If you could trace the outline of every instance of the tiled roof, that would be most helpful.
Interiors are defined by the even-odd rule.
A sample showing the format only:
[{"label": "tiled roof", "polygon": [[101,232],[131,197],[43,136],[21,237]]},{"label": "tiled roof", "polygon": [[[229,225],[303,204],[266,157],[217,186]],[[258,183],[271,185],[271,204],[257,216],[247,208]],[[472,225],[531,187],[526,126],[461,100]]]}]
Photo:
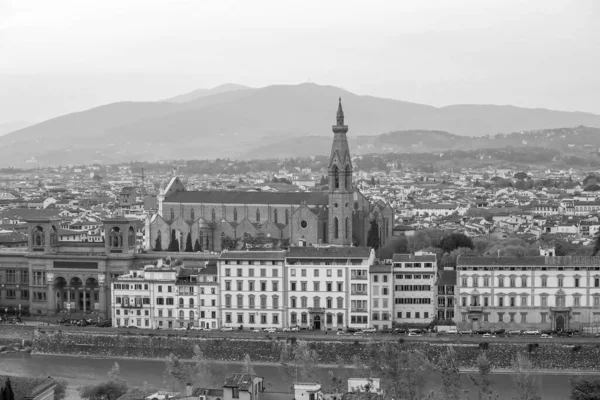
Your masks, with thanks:
[{"label": "tiled roof", "polygon": [[393,257],[393,262],[435,262],[436,260],[436,256],[434,255],[424,255],[404,254],[394,254]]},{"label": "tiled roof", "polygon": [[186,203],[231,204],[274,204],[297,205],[304,201],[309,205],[328,205],[328,196],[327,192],[255,192],[233,191],[185,191],[183,192],[175,192],[169,195],[165,198],[164,203]]},{"label": "tiled roof", "polygon": [[52,387],[56,384],[52,378],[44,378],[22,377],[16,376],[0,375],[0,394],[9,384],[14,395],[14,400],[22,400],[34,398],[36,396]]},{"label": "tiled roof", "polygon": [[247,391],[251,388],[255,375],[245,374],[232,374],[226,378],[225,383],[224,381],[223,387],[230,387],[237,388],[242,391]]},{"label": "tiled roof", "polygon": [[349,257],[358,258],[369,258],[371,251],[370,247],[350,247],[332,246],[330,247],[291,247],[287,253],[287,258],[351,258]]},{"label": "tiled roof", "polygon": [[217,397],[219,397],[223,398],[223,394],[224,390],[220,389],[197,388],[192,392],[192,397],[198,398],[201,395]]},{"label": "tiled roof", "polygon": [[470,265],[478,266],[493,265],[513,265],[517,266],[526,265],[545,265],[545,257],[541,256],[526,256],[520,257],[516,256],[498,257],[465,257],[459,256],[457,260],[457,266]]},{"label": "tiled roof", "polygon": [[284,251],[223,251],[218,259],[223,260],[282,260],[285,258],[286,252]]},{"label": "tiled roof", "polygon": [[18,243],[27,242],[28,240],[27,235],[24,234],[20,232],[12,232],[10,233],[4,233],[0,234],[0,244],[7,243]]},{"label": "tiled roof", "polygon": [[212,265],[202,269],[199,271],[199,275],[216,275],[218,274],[217,267],[216,265]]},{"label": "tiled roof", "polygon": [[369,268],[369,273],[391,273],[392,269],[392,265],[390,264],[387,265],[383,264],[379,264],[381,265],[371,265]]},{"label": "tiled roof", "polygon": [[40,210],[34,209],[18,208],[13,209],[0,212],[0,219],[4,218],[25,220],[30,219],[50,218],[57,217],[61,211],[57,209],[46,209]]}]

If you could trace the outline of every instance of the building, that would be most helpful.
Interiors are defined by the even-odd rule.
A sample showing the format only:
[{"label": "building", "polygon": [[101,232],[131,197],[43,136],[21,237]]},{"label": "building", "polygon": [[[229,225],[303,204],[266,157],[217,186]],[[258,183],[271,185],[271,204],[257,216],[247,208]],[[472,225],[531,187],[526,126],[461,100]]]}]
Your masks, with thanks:
[{"label": "building", "polygon": [[125,186],[127,187],[123,187],[119,193],[118,198],[119,205],[122,207],[129,206],[136,204],[137,192],[136,188],[132,186]]},{"label": "building", "polygon": [[220,287],[221,321],[223,326],[237,327],[242,326],[250,328],[281,328],[284,324],[284,273],[285,251],[223,251],[218,261],[218,279]]},{"label": "building", "polygon": [[501,328],[512,329],[553,329],[558,330],[600,327],[600,257],[590,257],[576,256],[566,257],[554,256],[554,251],[544,251],[542,256],[524,257],[460,257],[457,261],[457,294],[458,302],[455,320],[460,328],[481,329]]},{"label": "building", "polygon": [[227,377],[223,385],[223,400],[231,400],[235,399],[246,400],[261,400],[261,394],[264,390],[263,382],[263,378],[255,375],[243,374],[233,374]]},{"label": "building", "polygon": [[364,247],[347,247],[329,246],[327,247],[291,247],[285,257],[285,270],[286,306],[287,313],[286,324],[312,330],[343,330],[347,328],[369,328],[369,266],[374,263],[375,254],[372,249]]},{"label": "building", "polygon": [[370,286],[371,325],[379,330],[392,328],[393,317],[392,317],[394,309],[392,263],[388,264],[371,265],[369,269],[370,279]]},{"label": "building", "polygon": [[436,258],[435,254],[429,254],[418,253],[414,254],[393,254],[393,260],[394,288],[394,322],[402,324],[426,324],[432,321],[435,316],[434,287],[436,276]]},{"label": "building", "polygon": [[198,240],[204,250],[219,251],[224,248],[223,242],[227,239],[263,235],[278,243],[296,245],[301,241],[311,244],[329,244],[365,246],[372,219],[378,222],[382,247],[392,235],[394,211],[388,204],[381,202],[371,204],[355,186],[352,178],[353,168],[346,135],[348,128],[344,123],[344,115],[340,99],[335,124],[332,128],[334,133],[328,169],[329,183],[328,191],[294,192],[192,191],[188,191],[178,177],[173,177],[167,187],[157,196],[158,212],[149,220],[150,244],[154,249],[158,241],[166,249],[173,231],[183,249],[187,233],[191,234],[192,242]]},{"label": "building", "polygon": [[205,268],[200,270],[198,274],[198,280],[200,296],[200,313],[199,326],[208,329],[215,329],[221,327],[220,318],[220,290],[218,278],[218,270],[217,265],[210,265]]},{"label": "building", "polygon": [[436,283],[437,291],[437,299],[436,318],[441,321],[446,320],[454,320],[455,315],[456,295],[455,297],[456,278],[457,274],[455,270],[441,270],[437,272],[437,279]]},{"label": "building", "polygon": [[13,400],[54,400],[54,391],[56,386],[56,382],[51,377],[43,378],[26,377],[18,376],[0,375],[0,399]]}]

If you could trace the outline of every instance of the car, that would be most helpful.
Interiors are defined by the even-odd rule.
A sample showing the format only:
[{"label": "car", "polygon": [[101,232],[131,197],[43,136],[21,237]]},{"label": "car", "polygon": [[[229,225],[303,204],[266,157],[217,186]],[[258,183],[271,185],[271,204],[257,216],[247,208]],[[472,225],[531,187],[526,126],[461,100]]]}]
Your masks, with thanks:
[{"label": "car", "polygon": [[539,335],[540,333],[540,331],[538,330],[527,330],[522,333],[525,335]]},{"label": "car", "polygon": [[419,333],[415,332],[409,332],[408,336],[410,337],[421,336],[423,336]]},{"label": "car", "polygon": [[97,327],[110,327],[112,326],[112,322],[109,320],[105,320],[97,323]]},{"label": "car", "polygon": [[203,331],[206,329],[203,327],[198,326],[194,326],[190,328],[190,330],[199,331]]},{"label": "car", "polygon": [[379,331],[379,332],[383,334],[388,334],[392,333],[392,330],[388,328],[384,328]]},{"label": "car", "polygon": [[298,332],[300,331],[300,327],[298,326],[290,326],[292,327],[287,327],[283,328],[282,332]]},{"label": "car", "polygon": [[487,334],[491,334],[492,333],[491,330],[483,329],[481,329],[477,331],[477,334],[483,335]]},{"label": "car", "polygon": [[563,331],[559,332],[557,334],[558,337],[571,337],[574,335],[571,332]]},{"label": "car", "polygon": [[361,331],[364,333],[376,333],[377,331],[377,329],[375,328],[366,328]]},{"label": "car", "polygon": [[492,332],[494,333],[492,334],[501,335],[506,333],[506,329],[502,328],[500,329],[498,329]]},{"label": "car", "polygon": [[267,328],[263,329],[263,332],[266,333],[276,333],[276,328]]},{"label": "car", "polygon": [[551,339],[554,337],[549,334],[541,334],[540,338],[543,339]]},{"label": "car", "polygon": [[407,330],[402,328],[398,328],[394,329],[392,333],[395,334],[403,334],[407,333]]},{"label": "car", "polygon": [[365,334],[361,331],[357,331],[352,334],[356,336],[360,335],[364,335]]},{"label": "car", "polygon": [[355,328],[350,328],[349,326],[346,330],[347,332],[352,334],[359,331],[359,330]]},{"label": "car", "polygon": [[485,338],[495,338],[496,336],[490,333],[484,333],[482,337]]},{"label": "car", "polygon": [[173,329],[173,330],[178,331],[185,331],[188,329],[184,327],[176,327],[174,328]]},{"label": "car", "polygon": [[600,338],[600,333],[598,333],[594,336],[597,338]]},{"label": "car", "polygon": [[255,328],[251,330],[251,332],[256,333],[262,333],[261,329],[259,328]]},{"label": "car", "polygon": [[461,330],[460,332],[461,336],[463,334],[473,334],[473,331],[471,330]]},{"label": "car", "polygon": [[507,332],[509,333],[507,334],[512,335],[521,335],[521,331],[519,330],[511,330]]},{"label": "car", "polygon": [[346,336],[350,334],[344,331],[339,331],[335,334],[337,335],[341,335],[339,336],[343,335],[347,335]]},{"label": "car", "polygon": [[449,329],[451,330],[447,330],[446,333],[450,335],[451,334],[457,334],[459,333],[458,330],[454,329]]},{"label": "car", "polygon": [[221,332],[232,332],[233,330],[233,328],[231,327],[222,327],[221,330]]}]

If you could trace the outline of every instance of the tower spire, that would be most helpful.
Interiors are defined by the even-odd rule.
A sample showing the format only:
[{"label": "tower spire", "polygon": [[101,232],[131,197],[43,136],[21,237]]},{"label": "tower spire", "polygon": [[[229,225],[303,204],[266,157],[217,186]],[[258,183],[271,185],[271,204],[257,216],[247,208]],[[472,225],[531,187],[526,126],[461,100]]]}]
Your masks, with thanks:
[{"label": "tower spire", "polygon": [[344,115],[342,106],[341,97],[339,97],[339,103],[336,117],[338,126],[343,126],[344,124]]}]

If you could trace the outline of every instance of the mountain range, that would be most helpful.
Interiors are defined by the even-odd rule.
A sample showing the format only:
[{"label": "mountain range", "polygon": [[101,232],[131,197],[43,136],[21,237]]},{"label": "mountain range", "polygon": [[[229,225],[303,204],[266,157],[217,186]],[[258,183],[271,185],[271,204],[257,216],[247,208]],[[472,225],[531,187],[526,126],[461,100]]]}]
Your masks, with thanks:
[{"label": "mountain range", "polygon": [[[118,102],[75,113],[68,114],[17,130],[0,137],[0,165],[22,166],[26,160],[36,159],[35,165],[127,162],[139,160],[190,159],[225,157],[242,158],[269,158],[323,154],[328,152],[332,136],[331,127],[334,123],[338,97],[342,97],[351,146],[360,152],[395,151],[430,151],[461,147],[469,148],[499,144],[508,145],[523,145],[522,131],[538,132],[548,128],[587,126],[600,129],[600,115],[587,113],[488,105],[457,105],[437,108],[432,106],[355,94],[336,87],[310,84],[268,86],[263,88],[251,88],[234,84],[227,84],[208,90],[201,89],[158,102]],[[497,135],[514,133],[518,135]]]}]

